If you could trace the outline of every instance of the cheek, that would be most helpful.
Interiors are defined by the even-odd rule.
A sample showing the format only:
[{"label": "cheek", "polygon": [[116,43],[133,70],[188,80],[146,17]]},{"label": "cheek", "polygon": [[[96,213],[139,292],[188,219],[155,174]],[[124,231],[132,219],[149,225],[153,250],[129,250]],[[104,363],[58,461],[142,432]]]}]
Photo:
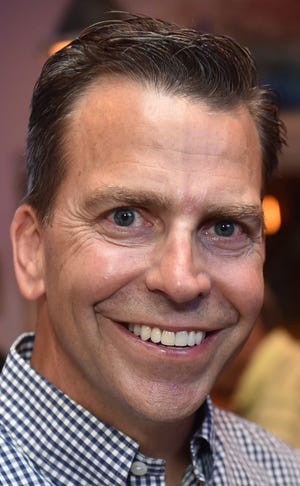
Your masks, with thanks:
[{"label": "cheek", "polygon": [[69,292],[77,296],[80,301],[85,300],[93,304],[101,300],[105,300],[143,274],[146,260],[144,251],[139,249],[134,250],[129,248],[116,246],[108,244],[99,243],[91,245],[65,263],[60,275],[60,280],[64,286],[68,281],[72,287]]},{"label": "cheek", "polygon": [[256,318],[260,310],[263,303],[264,291],[264,284],[262,263],[250,264],[240,262],[234,269],[228,268],[219,272],[218,277],[222,282],[220,285],[227,300],[229,300],[239,313],[242,319],[245,319],[252,323]]}]

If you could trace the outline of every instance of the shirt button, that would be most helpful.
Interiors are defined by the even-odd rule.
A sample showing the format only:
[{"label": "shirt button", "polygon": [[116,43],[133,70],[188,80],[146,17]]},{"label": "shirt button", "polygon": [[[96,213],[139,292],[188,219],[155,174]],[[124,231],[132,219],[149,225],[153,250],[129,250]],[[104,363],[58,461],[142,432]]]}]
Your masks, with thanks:
[{"label": "shirt button", "polygon": [[137,476],[142,476],[146,475],[147,471],[147,465],[139,461],[136,461],[132,463],[131,470],[132,473]]}]

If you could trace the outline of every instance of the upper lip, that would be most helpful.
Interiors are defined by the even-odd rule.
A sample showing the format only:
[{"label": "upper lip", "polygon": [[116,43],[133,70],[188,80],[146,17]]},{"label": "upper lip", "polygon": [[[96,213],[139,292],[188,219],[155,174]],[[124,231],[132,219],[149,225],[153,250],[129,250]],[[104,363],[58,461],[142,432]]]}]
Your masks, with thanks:
[{"label": "upper lip", "polygon": [[127,322],[123,321],[115,320],[113,321],[116,322],[121,325],[127,327],[131,324],[132,325],[149,326],[151,328],[157,328],[168,331],[175,332],[185,331],[188,332],[194,331],[195,332],[204,332],[206,333],[221,330],[222,328],[217,329],[215,328],[200,327],[199,325],[183,325],[179,326],[169,325],[157,323],[153,323],[153,322],[150,323],[142,321],[141,322],[135,321],[137,322],[129,321]]},{"label": "upper lip", "polygon": [[202,324],[196,321],[195,316],[192,323],[187,317],[184,318],[185,322],[182,322],[182,316],[181,318],[177,316],[172,320],[172,318],[168,319],[169,323],[163,322],[159,322],[159,319],[156,320],[154,319],[150,321],[143,319],[139,320],[136,318],[133,320],[129,319],[128,321],[123,319],[118,319],[100,312],[95,309],[95,312],[102,315],[106,319],[108,319],[121,325],[127,327],[131,324],[133,325],[148,326],[152,328],[156,327],[163,330],[175,332],[183,331],[190,332],[192,331],[199,332],[199,331],[207,333],[221,331],[232,326],[234,323],[230,322],[226,323],[209,325],[205,324],[201,325]]}]

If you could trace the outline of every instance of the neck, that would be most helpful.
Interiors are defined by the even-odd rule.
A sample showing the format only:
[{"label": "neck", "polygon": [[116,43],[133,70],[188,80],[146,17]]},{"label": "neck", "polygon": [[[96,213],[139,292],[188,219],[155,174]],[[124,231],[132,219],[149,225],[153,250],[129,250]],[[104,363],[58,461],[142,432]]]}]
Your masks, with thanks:
[{"label": "neck", "polygon": [[191,416],[179,422],[171,423],[165,423],[159,424],[151,422],[145,422],[144,418],[140,424],[135,421],[135,430],[131,427],[128,434],[136,440],[140,445],[140,451],[148,457],[164,459],[166,462],[166,484],[173,486],[180,485],[186,469],[190,461],[190,454],[189,443],[194,430],[195,417]]},{"label": "neck", "polygon": [[129,435],[133,432],[140,445],[140,449],[142,453],[150,457],[157,458],[161,458],[167,460],[172,457],[176,457],[183,454],[188,450],[188,446],[194,427],[194,417],[192,416],[179,421],[181,422],[161,423],[157,424],[150,421],[146,422],[144,418],[140,421],[143,422],[135,427],[135,430],[131,427]]}]

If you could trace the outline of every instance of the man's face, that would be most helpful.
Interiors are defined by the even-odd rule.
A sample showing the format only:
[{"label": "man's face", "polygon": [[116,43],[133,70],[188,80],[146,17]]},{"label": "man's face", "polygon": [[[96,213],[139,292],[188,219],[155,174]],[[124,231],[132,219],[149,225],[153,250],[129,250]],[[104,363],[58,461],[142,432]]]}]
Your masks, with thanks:
[{"label": "man's face", "polygon": [[65,392],[101,418],[123,429],[129,416],[163,422],[176,421],[192,414],[203,401],[223,366],[245,340],[261,306],[263,290],[262,266],[264,258],[261,207],[261,152],[257,133],[251,118],[244,107],[226,112],[212,110],[204,103],[165,94],[122,79],[114,79],[92,87],[77,104],[70,120],[65,146],[69,164],[55,204],[53,220],[42,232],[45,292],[39,314],[38,334],[33,360],[35,366]]}]

